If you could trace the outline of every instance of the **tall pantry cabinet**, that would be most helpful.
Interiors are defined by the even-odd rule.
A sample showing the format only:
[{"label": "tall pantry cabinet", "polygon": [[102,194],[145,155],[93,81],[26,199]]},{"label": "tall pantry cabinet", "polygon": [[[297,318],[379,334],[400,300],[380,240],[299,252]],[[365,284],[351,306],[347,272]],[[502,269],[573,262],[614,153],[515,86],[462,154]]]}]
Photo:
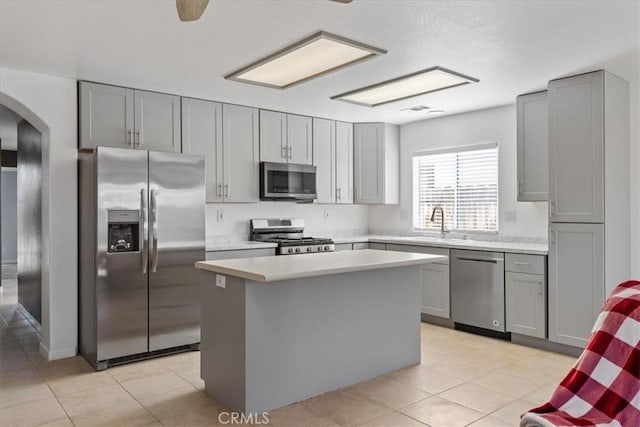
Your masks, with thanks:
[{"label": "tall pantry cabinet", "polygon": [[630,267],[629,144],[629,87],[626,81],[604,70],[550,81],[548,86],[549,138],[549,341],[579,347],[584,347],[606,297],[617,284],[629,279]]}]

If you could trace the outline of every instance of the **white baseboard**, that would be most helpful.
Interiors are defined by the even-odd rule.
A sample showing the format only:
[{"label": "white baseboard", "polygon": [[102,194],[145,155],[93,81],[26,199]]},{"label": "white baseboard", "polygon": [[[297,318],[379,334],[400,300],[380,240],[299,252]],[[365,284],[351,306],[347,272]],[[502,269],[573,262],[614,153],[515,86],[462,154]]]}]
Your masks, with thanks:
[{"label": "white baseboard", "polygon": [[77,348],[78,347],[74,346],[52,350],[48,349],[41,341],[39,348],[40,353],[46,360],[50,361],[72,357],[77,356]]}]

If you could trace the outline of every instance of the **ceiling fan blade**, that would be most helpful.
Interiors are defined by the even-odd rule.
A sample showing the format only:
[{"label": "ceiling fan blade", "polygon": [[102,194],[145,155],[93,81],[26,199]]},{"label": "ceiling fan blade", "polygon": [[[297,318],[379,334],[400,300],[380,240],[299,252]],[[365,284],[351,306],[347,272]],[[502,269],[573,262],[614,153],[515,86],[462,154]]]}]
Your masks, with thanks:
[{"label": "ceiling fan blade", "polygon": [[176,0],[176,6],[180,20],[184,22],[193,21],[197,20],[201,17],[205,10],[210,0]]}]

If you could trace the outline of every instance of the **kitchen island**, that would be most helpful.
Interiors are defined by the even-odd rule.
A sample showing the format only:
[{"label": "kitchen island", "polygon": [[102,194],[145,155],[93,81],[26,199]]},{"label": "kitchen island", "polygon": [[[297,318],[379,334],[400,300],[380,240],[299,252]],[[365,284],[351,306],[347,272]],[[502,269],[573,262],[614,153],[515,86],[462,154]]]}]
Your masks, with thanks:
[{"label": "kitchen island", "polygon": [[442,256],[388,251],[361,250],[350,252],[337,252],[196,262],[200,275],[202,317],[201,322],[201,376],[205,383],[206,392],[232,409],[247,414],[267,411],[342,387],[370,379],[420,362],[420,264],[442,260]]}]

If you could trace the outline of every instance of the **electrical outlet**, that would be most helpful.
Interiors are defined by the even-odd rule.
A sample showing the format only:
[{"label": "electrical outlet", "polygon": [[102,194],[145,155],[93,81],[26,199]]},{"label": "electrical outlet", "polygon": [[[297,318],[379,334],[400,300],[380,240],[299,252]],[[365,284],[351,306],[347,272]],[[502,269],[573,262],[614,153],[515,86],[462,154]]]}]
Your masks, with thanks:
[{"label": "electrical outlet", "polygon": [[216,277],[216,286],[221,288],[225,288],[226,286],[226,276],[217,274]]},{"label": "electrical outlet", "polygon": [[515,223],[516,221],[516,211],[505,211],[505,222],[510,223]]},{"label": "electrical outlet", "polygon": [[324,219],[325,221],[329,219],[331,215],[331,211],[329,210],[325,210],[324,213]]},{"label": "electrical outlet", "polygon": [[217,222],[220,223],[224,222],[224,210],[220,209],[218,210],[217,211]]}]

